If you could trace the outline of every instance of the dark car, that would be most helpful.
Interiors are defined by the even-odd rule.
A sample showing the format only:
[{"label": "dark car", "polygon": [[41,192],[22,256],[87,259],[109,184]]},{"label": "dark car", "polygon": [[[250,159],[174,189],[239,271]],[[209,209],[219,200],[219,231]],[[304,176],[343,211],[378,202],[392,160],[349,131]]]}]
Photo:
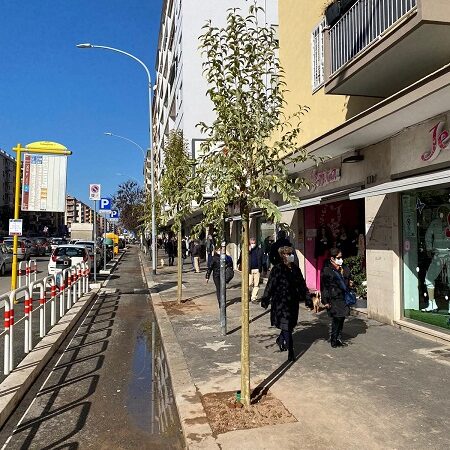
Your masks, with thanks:
[{"label": "dark car", "polygon": [[38,251],[39,256],[43,256],[48,252],[49,246],[47,239],[42,237],[35,237],[37,238],[33,238],[33,240],[36,244]]}]

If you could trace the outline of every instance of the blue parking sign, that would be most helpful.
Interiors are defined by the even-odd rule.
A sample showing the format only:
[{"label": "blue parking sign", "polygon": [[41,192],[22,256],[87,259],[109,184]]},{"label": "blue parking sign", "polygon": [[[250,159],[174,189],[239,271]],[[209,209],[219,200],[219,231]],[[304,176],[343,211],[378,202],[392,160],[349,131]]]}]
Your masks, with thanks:
[{"label": "blue parking sign", "polygon": [[114,220],[118,220],[119,218],[119,211],[117,210],[111,210],[110,219]]},{"label": "blue parking sign", "polygon": [[111,198],[101,198],[99,201],[99,212],[102,212],[111,211],[111,209],[112,203]]}]

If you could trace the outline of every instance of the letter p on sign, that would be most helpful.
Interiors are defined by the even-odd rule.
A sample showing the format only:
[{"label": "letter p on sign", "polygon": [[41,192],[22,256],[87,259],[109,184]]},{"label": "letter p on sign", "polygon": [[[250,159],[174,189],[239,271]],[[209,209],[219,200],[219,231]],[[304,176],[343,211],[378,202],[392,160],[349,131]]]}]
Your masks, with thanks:
[{"label": "letter p on sign", "polygon": [[110,211],[111,209],[111,199],[109,198],[102,198],[100,199],[99,210]]}]

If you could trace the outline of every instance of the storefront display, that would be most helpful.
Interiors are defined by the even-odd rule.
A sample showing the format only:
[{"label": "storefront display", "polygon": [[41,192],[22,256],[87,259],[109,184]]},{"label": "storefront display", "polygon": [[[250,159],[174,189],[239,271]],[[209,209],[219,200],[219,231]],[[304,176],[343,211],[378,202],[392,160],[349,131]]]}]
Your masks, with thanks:
[{"label": "storefront display", "polygon": [[364,234],[360,231],[364,229],[364,200],[358,200],[352,201],[346,200],[306,208],[305,215],[305,257],[306,281],[309,288],[313,290],[320,290],[320,281],[321,269],[325,261],[329,256],[329,250],[334,247],[340,248],[345,259],[357,256],[365,257],[365,243]]},{"label": "storefront display", "polygon": [[450,305],[449,301],[450,295],[450,188],[445,188],[413,191],[402,194],[403,270],[404,317],[427,323],[431,325],[450,329]]}]

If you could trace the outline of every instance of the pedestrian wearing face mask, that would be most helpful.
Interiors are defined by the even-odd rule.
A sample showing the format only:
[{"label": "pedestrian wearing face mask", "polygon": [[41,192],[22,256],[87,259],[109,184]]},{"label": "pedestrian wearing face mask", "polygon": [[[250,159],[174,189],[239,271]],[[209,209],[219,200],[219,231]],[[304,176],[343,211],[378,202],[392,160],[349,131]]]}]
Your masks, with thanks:
[{"label": "pedestrian wearing face mask", "polygon": [[[252,237],[249,241],[250,242],[249,249],[249,288],[252,287],[251,300],[254,304],[258,302],[257,298],[259,290],[260,278],[263,267],[263,258],[264,254],[262,249],[258,247],[256,243],[256,239]],[[241,269],[241,255],[237,262],[239,268]]]},{"label": "pedestrian wearing face mask", "polygon": [[288,361],[294,361],[295,357],[292,333],[298,321],[299,309],[299,302],[305,300],[307,291],[307,287],[300,268],[295,264],[294,259],[293,248],[289,246],[285,246],[278,249],[281,262],[275,265],[270,272],[268,282],[260,304],[266,309],[270,303],[271,307],[271,325],[276,327],[281,330],[280,334],[276,340],[276,343],[281,351],[288,350]]},{"label": "pedestrian wearing face mask", "polygon": [[342,331],[345,319],[350,313],[350,309],[345,300],[345,293],[343,286],[351,287],[352,283],[350,279],[350,271],[348,267],[343,264],[343,256],[341,250],[333,247],[330,251],[330,259],[325,262],[321,275],[321,301],[328,310],[328,315],[332,318],[331,327],[330,342],[332,348],[346,346],[342,340]]}]

